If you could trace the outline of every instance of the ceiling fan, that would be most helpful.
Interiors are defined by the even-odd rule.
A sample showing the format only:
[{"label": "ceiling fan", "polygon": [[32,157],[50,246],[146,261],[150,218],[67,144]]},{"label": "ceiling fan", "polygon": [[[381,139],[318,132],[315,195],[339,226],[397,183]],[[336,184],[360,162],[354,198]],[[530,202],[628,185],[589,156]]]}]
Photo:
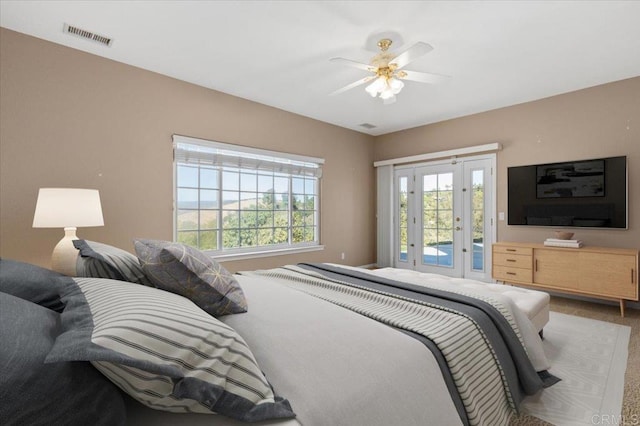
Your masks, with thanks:
[{"label": "ceiling fan", "polygon": [[336,95],[366,83],[372,82],[364,89],[373,97],[380,97],[386,105],[396,101],[396,96],[404,86],[402,80],[406,80],[436,84],[450,78],[443,75],[406,70],[402,69],[411,62],[433,50],[432,46],[423,42],[418,42],[400,54],[395,55],[388,51],[392,43],[392,39],[384,38],[376,43],[381,52],[371,59],[370,64],[366,64],[343,58],[332,58],[330,61],[365,70],[373,74],[356,81],[331,93],[331,95]]}]

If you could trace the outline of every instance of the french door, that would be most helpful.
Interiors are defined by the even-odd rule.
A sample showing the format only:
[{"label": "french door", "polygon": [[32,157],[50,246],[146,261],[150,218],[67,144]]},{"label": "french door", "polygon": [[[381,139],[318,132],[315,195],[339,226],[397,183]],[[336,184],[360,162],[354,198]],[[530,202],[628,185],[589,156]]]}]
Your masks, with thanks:
[{"label": "french door", "polygon": [[394,175],[394,205],[395,246],[394,267],[454,276],[490,281],[491,245],[494,238],[493,217],[494,213],[493,198],[494,180],[492,174],[494,157],[451,160],[396,168]]}]

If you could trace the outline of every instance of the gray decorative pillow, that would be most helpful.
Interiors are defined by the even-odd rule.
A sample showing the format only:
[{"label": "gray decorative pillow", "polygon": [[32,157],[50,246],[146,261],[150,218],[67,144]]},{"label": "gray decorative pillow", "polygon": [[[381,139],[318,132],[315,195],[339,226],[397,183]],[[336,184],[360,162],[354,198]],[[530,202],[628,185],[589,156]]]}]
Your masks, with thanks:
[{"label": "gray decorative pillow", "polygon": [[244,294],[237,280],[225,269],[221,265],[201,251],[192,247],[173,242],[152,240],[134,240],[134,247],[145,274],[156,287],[187,297],[208,313],[214,316],[246,312],[247,304]]},{"label": "gray decorative pillow", "polygon": [[19,261],[7,259],[0,259],[0,291],[40,305],[58,312],[63,310],[64,306],[60,300],[60,286],[65,285],[56,279],[64,276],[63,274],[35,265]]},{"label": "gray decorative pillow", "polygon": [[80,255],[76,264],[76,276],[81,277],[108,278],[151,286],[154,286],[145,275],[136,257],[132,254],[116,247],[101,243],[85,240],[74,240],[73,243],[78,250]]},{"label": "gray decorative pillow", "polygon": [[230,327],[203,311],[186,298],[161,290],[108,279],[86,278],[73,278],[75,285],[69,286],[61,296],[67,307],[61,316],[63,331],[57,338],[45,362],[55,362],[76,360],[89,361],[124,391],[143,404],[155,409],[178,412],[218,413],[238,420],[249,421],[295,417],[288,401],[276,396],[244,340]]},{"label": "gray decorative pillow", "polygon": [[0,341],[2,345],[0,352],[0,424],[5,426],[86,425],[117,426],[125,424],[126,410],[121,391],[87,362],[63,362],[45,365],[44,361],[52,347],[55,339],[62,330],[58,313],[23,299],[4,293],[0,293],[1,320],[0,325]]}]

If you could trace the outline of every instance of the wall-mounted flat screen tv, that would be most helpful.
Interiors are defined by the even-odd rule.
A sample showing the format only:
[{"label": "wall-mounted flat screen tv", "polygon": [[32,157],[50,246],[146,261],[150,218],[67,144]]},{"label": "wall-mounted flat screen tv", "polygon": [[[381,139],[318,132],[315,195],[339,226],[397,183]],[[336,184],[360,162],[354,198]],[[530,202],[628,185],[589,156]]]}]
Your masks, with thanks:
[{"label": "wall-mounted flat screen tv", "polygon": [[508,167],[508,225],[612,228],[627,228],[627,156],[614,157],[512,167]]}]

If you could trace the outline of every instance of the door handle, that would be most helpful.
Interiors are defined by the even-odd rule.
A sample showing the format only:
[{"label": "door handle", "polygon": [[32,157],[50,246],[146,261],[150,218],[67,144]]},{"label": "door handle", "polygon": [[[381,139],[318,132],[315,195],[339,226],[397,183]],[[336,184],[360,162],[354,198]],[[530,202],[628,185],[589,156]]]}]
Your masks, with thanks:
[{"label": "door handle", "polygon": [[461,229],[462,228],[458,226],[456,227],[455,228],[456,231],[460,231]]}]

